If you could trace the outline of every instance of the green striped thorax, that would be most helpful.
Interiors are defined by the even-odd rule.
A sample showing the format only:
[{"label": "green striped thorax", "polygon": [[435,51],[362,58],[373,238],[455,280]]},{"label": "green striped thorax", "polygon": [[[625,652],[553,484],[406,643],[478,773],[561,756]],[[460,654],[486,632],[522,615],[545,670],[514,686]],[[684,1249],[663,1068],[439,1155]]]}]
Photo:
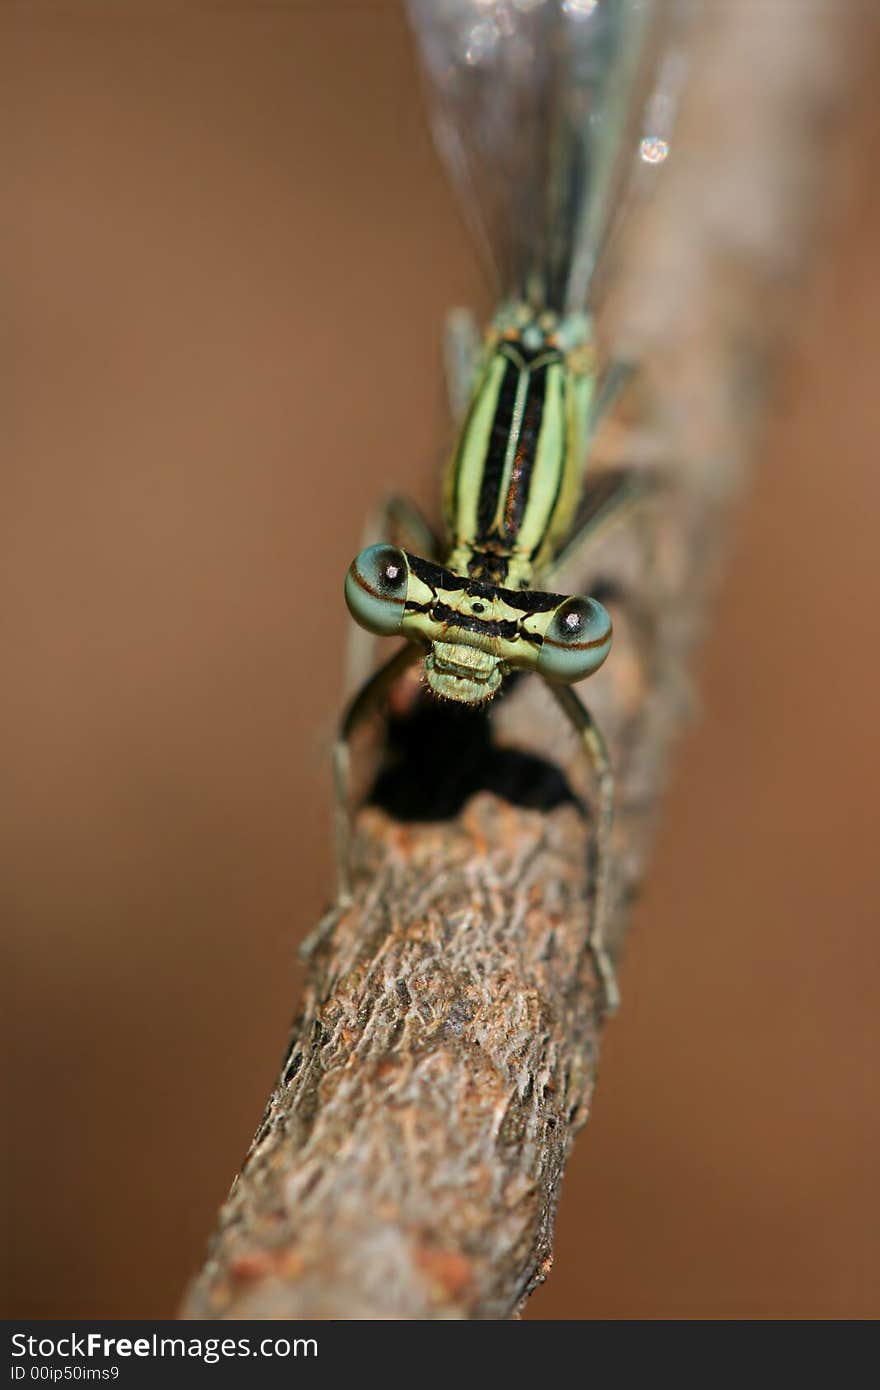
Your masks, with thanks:
[{"label": "green striped thorax", "polygon": [[502,308],[487,334],[468,411],[446,477],[444,498],[449,554],[442,565],[387,544],[362,550],[350,567],[345,586],[346,602],[357,623],[382,636],[398,634],[427,648],[425,670],[429,687],[439,696],[474,705],[494,696],[504,676],[515,669],[536,670],[551,681],[573,683],[593,673],[605,660],[611,645],[611,621],[597,600],[543,592],[532,585],[549,568],[567,536],[580,498],[595,377],[588,319],[580,314],[563,319],[516,304]]}]

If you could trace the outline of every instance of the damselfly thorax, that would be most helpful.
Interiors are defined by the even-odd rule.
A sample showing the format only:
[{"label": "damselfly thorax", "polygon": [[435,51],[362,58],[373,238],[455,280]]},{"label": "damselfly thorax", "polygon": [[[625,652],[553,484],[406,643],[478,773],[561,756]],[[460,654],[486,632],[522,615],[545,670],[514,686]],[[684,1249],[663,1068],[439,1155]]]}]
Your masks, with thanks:
[{"label": "damselfly thorax", "polygon": [[570,532],[581,495],[596,376],[588,320],[583,314],[563,318],[522,305],[508,305],[497,314],[487,334],[462,429],[448,468],[444,491],[446,553],[430,559],[390,545],[375,545],[357,555],[346,580],[346,600],[355,619],[369,630],[386,635],[399,634],[424,647],[426,683],[438,697],[477,705],[494,696],[506,674],[516,669],[534,669],[553,682],[571,683],[592,674],[609,654],[611,621],[597,600],[546,592],[540,587]]}]

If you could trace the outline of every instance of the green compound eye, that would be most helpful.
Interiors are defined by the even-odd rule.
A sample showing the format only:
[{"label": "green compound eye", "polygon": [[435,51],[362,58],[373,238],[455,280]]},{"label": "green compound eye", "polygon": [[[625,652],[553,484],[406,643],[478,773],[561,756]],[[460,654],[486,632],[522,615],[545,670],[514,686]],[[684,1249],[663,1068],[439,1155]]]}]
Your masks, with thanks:
[{"label": "green compound eye", "polygon": [[386,637],[399,631],[404,614],[409,575],[409,566],[404,552],[396,547],[379,544],[365,549],[357,555],[348,572],[345,583],[345,599],[350,612],[357,623],[369,631]]},{"label": "green compound eye", "polygon": [[537,670],[550,680],[568,684],[581,680],[595,672],[607,657],[611,647],[612,625],[608,613],[598,601],[588,598],[573,597],[566,600],[556,608],[546,630],[537,663]]}]

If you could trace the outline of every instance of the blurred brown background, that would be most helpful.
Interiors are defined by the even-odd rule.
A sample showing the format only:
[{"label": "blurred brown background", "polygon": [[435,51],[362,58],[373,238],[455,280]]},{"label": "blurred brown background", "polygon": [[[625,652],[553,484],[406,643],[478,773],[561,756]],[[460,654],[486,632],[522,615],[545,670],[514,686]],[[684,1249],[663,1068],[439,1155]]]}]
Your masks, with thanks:
[{"label": "blurred brown background", "polygon": [[[340,581],[377,491],[401,486],[430,502],[446,429],[438,341],[449,303],[486,304],[479,268],[426,134],[405,30],[396,4],[111,6],[8,4],[2,15],[7,331],[3,370],[3,866],[6,1051],[10,1313],[39,1317],[170,1315],[252,1134],[280,1058],[300,981],[294,946],[325,906],[330,889],[328,748],[340,689],[345,626]],[[878,702],[877,545],[880,327],[877,30],[865,15],[865,68],[841,121],[824,233],[800,296],[796,328],[700,677],[706,715],[681,748],[660,841],[624,972],[625,1007],[609,1032],[595,1113],[567,1172],[552,1280],[532,1300],[528,1316],[877,1316],[880,1312],[878,1221]]]}]

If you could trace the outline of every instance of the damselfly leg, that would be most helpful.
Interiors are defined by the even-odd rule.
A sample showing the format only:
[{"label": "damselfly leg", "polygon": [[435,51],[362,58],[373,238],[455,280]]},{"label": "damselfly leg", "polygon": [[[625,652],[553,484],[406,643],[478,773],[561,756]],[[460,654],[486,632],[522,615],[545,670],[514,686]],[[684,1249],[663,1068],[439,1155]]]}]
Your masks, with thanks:
[{"label": "damselfly leg", "polygon": [[576,568],[580,556],[596,543],[606,532],[640,510],[661,485],[660,475],[648,473],[644,468],[622,466],[595,470],[591,476],[589,490],[577,512],[570,534],[559,550],[548,570],[547,579],[554,581],[567,570]]},{"label": "damselfly leg", "polygon": [[423,650],[408,642],[364,682],[345,710],[333,748],[334,819],[337,886],[335,902],[300,946],[300,956],[306,960],[329,937],[341,915],[352,903],[352,819],[350,782],[351,740],[358,729],[380,706],[393,685],[405,671],[423,656]]},{"label": "damselfly leg", "polygon": [[595,826],[591,838],[590,866],[593,889],[589,907],[588,944],[603,993],[606,1012],[613,1014],[619,1006],[620,998],[613,961],[608,950],[606,934],[610,914],[609,875],[610,840],[613,822],[614,794],[614,779],[606,743],[599,727],[587,707],[571,687],[545,681],[548,688],[576,732],[594,777],[596,789],[596,807]]},{"label": "damselfly leg", "polygon": [[382,523],[377,533],[372,536],[371,540],[383,540],[390,539],[392,543],[413,550],[429,559],[438,559],[441,549],[440,542],[435,532],[417,506],[410,499],[393,494],[386,499],[382,509]]},{"label": "damselfly leg", "polygon": [[365,682],[349,705],[343,718],[333,750],[338,896],[338,906],[347,907],[351,900],[351,818],[350,795],[350,743],[354,734],[370,715],[377,710],[395,682],[404,672],[424,655],[422,649],[409,643],[400,649]]}]

